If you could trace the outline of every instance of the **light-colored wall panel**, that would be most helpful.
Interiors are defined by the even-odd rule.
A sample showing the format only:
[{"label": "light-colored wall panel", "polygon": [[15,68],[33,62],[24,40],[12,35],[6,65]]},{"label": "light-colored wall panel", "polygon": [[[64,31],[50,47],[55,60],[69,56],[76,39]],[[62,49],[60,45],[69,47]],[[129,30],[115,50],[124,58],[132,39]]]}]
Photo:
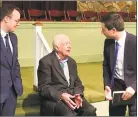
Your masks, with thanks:
[{"label": "light-colored wall panel", "polygon": [[[63,33],[68,35],[72,42],[72,48],[71,55],[78,63],[89,62],[98,62],[103,60],[103,54],[102,56],[103,50],[103,46],[105,37],[102,33],[101,35],[101,27],[100,22],[87,23],[77,22],[48,22],[50,23],[44,22],[43,25],[43,32],[44,36],[48,42],[51,48],[52,48],[52,42],[53,38],[56,34]],[[33,66],[34,60],[34,27],[32,24],[35,22],[21,22],[19,27],[18,28],[15,33],[16,33],[18,37],[19,55],[19,61],[22,67],[23,66]],[[136,23],[134,22],[126,22],[125,24],[126,30],[134,34],[136,34]]]}]

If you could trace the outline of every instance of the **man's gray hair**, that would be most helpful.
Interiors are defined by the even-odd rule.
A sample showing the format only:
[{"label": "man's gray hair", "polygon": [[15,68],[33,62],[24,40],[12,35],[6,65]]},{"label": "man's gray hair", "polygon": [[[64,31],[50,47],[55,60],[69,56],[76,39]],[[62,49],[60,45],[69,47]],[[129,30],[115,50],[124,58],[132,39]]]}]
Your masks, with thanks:
[{"label": "man's gray hair", "polygon": [[53,48],[53,50],[57,51],[57,47],[59,47],[61,43],[62,43],[64,39],[69,39],[69,37],[67,35],[63,34],[56,34],[58,35],[54,36],[52,44]]}]

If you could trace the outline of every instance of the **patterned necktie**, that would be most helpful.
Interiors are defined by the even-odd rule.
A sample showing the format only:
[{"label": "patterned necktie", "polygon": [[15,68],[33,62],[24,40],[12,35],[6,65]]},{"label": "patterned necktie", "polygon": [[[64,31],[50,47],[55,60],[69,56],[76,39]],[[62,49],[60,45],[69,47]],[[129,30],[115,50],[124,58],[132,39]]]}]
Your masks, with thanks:
[{"label": "patterned necktie", "polygon": [[69,70],[67,64],[68,59],[67,59],[60,61],[60,65],[63,70],[65,77],[68,83],[68,87],[70,84],[70,83]]},{"label": "patterned necktie", "polygon": [[64,69],[64,63],[62,62],[60,62],[61,68]]},{"label": "patterned necktie", "polygon": [[11,65],[12,63],[12,56],[13,58],[12,54],[9,42],[8,34],[6,34],[5,38],[6,46],[7,54],[9,55],[7,55],[10,59],[9,58]]},{"label": "patterned necktie", "polygon": [[116,67],[117,55],[118,57],[119,44],[120,43],[116,42],[115,50],[114,59],[113,70],[111,80],[111,89],[113,87],[114,83],[114,76]]}]

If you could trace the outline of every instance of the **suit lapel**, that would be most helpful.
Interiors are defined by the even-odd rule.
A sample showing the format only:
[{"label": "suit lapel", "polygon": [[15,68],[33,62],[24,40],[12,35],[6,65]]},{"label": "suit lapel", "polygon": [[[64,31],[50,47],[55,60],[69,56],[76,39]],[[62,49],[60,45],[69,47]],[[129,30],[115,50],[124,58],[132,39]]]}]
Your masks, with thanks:
[{"label": "suit lapel", "polygon": [[9,59],[8,54],[5,47],[5,44],[4,44],[2,36],[0,34],[0,39],[1,37],[0,42],[1,48],[3,52],[3,54],[5,57],[10,67],[12,66],[10,63],[10,59],[9,61],[10,57]]},{"label": "suit lapel", "polygon": [[14,40],[15,36],[14,38],[13,36],[10,32],[9,34],[10,38],[13,48],[13,66],[16,60],[16,53],[15,48],[16,50],[15,45],[15,40],[14,42],[15,38]]},{"label": "suit lapel", "polygon": [[125,63],[127,63],[126,59],[127,57],[127,55],[129,51],[128,52],[129,46],[128,48],[129,44],[129,40],[128,33],[126,33],[126,37],[124,49],[124,70],[126,68],[125,64],[126,65]]},{"label": "suit lapel", "polygon": [[66,80],[66,78],[64,74],[64,72],[60,65],[59,61],[54,51],[52,53],[53,58],[52,56],[53,59],[52,60],[54,65],[53,65],[59,74]]},{"label": "suit lapel", "polygon": [[115,48],[115,41],[111,44],[110,51],[110,59],[111,71],[113,71],[114,66],[114,62],[115,56],[114,58]]},{"label": "suit lapel", "polygon": [[72,72],[76,72],[72,70],[72,61],[71,63],[70,59],[68,59],[68,67],[69,71],[70,81],[70,85],[73,85],[71,83],[73,83],[74,79],[72,78],[74,78],[72,74],[74,73]]}]

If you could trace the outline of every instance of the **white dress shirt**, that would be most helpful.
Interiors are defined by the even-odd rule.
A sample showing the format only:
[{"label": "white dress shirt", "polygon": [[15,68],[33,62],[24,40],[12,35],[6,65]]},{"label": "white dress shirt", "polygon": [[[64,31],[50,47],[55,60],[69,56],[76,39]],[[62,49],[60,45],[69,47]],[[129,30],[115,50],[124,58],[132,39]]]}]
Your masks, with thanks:
[{"label": "white dress shirt", "polygon": [[119,45],[118,54],[117,56],[116,65],[114,77],[115,78],[124,80],[124,51],[126,36],[126,31],[121,32],[123,33],[122,37],[117,41]]},{"label": "white dress shirt", "polygon": [[64,74],[68,83],[68,87],[70,84],[70,78],[69,74],[68,63],[67,64],[68,59],[67,58],[63,60],[62,61],[56,52],[56,55],[58,58],[60,62],[62,68],[64,72]]},{"label": "white dress shirt", "polygon": [[5,32],[1,29],[0,28],[2,38],[5,46],[6,48],[6,42],[5,37],[7,33],[8,35],[8,39],[10,47],[12,53],[13,55],[13,47],[8,33]]}]

